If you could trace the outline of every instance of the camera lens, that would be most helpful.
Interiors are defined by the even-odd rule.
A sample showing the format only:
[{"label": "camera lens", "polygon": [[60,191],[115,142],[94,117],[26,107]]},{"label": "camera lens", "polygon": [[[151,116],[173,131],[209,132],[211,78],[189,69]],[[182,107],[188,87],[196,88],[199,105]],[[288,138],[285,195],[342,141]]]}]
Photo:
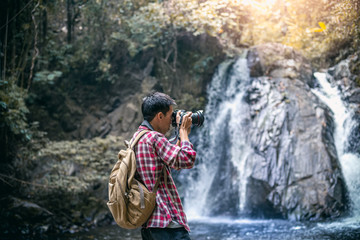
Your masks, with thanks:
[{"label": "camera lens", "polygon": [[[192,119],[192,125],[196,126],[200,126],[199,127],[203,125],[205,119],[204,118],[203,110],[199,110],[195,112],[193,112],[191,117]],[[186,113],[186,111],[184,110],[175,110],[172,114],[172,126],[175,127],[177,126],[176,121],[176,116],[178,111],[182,112],[180,113],[181,119]]]},{"label": "camera lens", "polygon": [[199,127],[203,125],[204,121],[204,117],[203,110],[200,110],[196,111],[196,112],[192,114],[191,119],[192,117],[192,124]]}]

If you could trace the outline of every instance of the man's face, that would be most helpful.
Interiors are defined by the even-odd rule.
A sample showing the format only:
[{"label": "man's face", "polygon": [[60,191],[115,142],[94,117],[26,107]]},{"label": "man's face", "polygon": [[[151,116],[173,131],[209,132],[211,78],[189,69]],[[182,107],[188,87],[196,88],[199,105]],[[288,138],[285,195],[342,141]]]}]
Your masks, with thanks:
[{"label": "man's face", "polygon": [[171,122],[172,124],[172,119],[173,105],[172,107],[171,105],[169,110],[165,115],[162,120],[161,125],[161,133],[165,134],[170,130]]}]

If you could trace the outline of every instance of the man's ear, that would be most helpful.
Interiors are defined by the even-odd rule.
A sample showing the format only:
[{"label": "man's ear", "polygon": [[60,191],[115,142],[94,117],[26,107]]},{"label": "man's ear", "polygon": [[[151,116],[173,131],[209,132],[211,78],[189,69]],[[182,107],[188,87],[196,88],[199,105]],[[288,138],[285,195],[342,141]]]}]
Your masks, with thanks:
[{"label": "man's ear", "polygon": [[161,120],[164,116],[162,112],[158,112],[155,116],[155,117],[157,120]]},{"label": "man's ear", "polygon": [[162,120],[164,118],[164,114],[161,112],[160,112],[157,114],[160,120]]}]

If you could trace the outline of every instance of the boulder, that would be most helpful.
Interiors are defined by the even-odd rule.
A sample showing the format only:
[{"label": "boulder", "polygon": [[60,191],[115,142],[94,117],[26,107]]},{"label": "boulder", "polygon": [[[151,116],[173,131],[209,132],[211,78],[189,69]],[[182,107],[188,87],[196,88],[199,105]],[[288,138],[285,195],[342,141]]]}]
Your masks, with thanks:
[{"label": "boulder", "polygon": [[[247,92],[246,100],[250,108],[251,121],[248,132],[251,146],[254,150],[247,160],[248,168],[252,169],[247,185],[247,192],[259,192],[263,198],[253,197],[253,194],[247,195],[246,204],[251,214],[265,213],[269,216],[277,216],[280,212],[283,217],[296,220],[310,220],[341,216],[347,204],[346,190],[333,139],[333,124],[330,111],[327,107],[320,103],[310,89],[313,84],[312,73],[309,63],[298,53],[288,47],[276,44],[267,44],[250,49],[248,61],[253,78]],[[252,56],[258,56],[256,60]]]}]

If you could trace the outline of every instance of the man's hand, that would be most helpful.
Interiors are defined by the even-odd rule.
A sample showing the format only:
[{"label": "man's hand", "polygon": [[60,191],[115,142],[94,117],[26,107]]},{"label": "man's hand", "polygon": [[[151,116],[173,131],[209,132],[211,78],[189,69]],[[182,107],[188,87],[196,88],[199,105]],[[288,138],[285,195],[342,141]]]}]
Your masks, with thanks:
[{"label": "man's hand", "polygon": [[177,128],[178,127],[179,127],[180,122],[181,118],[181,114],[180,116],[181,112],[179,111],[178,110],[176,117]]},{"label": "man's hand", "polygon": [[191,119],[192,112],[189,112],[185,114],[182,119],[182,123],[179,130],[179,133],[181,141],[189,141],[189,137],[188,136],[190,133],[191,132],[192,118]]}]

